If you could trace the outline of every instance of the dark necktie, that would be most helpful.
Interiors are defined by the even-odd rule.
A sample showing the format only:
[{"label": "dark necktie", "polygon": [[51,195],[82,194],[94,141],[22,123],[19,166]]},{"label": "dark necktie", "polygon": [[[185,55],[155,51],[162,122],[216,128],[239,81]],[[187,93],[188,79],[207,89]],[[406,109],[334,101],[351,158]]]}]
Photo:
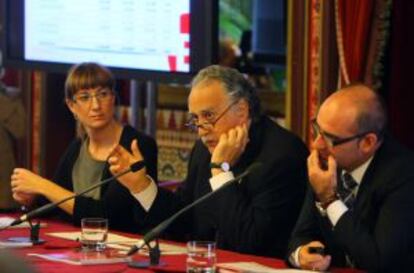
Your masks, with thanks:
[{"label": "dark necktie", "polygon": [[[350,210],[352,210],[354,205],[355,197],[354,191],[358,185],[354,179],[350,174],[345,172],[341,177],[342,182],[340,187],[338,187],[338,193],[341,199],[348,208]],[[345,257],[347,265],[353,268],[354,267],[354,263],[352,258],[346,253],[345,252]]]},{"label": "dark necktie", "polygon": [[344,203],[349,209],[352,209],[354,201],[355,201],[355,196],[353,192],[357,185],[358,185],[351,175],[348,173],[344,173],[342,176],[342,183],[340,187],[338,187],[338,193],[341,199]]}]

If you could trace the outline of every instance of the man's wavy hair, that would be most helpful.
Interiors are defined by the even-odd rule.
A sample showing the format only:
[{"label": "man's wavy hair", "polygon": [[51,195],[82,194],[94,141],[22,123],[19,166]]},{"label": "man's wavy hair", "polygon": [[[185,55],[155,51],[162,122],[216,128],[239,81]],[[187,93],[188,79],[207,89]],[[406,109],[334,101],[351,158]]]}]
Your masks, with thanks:
[{"label": "man's wavy hair", "polygon": [[193,87],[201,83],[208,83],[212,81],[217,81],[221,83],[226,91],[230,97],[232,101],[236,101],[240,99],[245,99],[249,106],[249,116],[253,121],[257,121],[262,113],[260,101],[255,89],[249,80],[245,76],[235,69],[227,67],[216,65],[211,65],[199,71],[199,72],[194,78],[191,85]]}]

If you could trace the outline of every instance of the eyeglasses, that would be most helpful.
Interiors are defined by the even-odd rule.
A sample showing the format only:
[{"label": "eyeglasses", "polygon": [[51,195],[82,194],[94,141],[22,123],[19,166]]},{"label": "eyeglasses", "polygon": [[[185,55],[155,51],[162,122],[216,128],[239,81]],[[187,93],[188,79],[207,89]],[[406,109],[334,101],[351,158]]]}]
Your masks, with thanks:
[{"label": "eyeglasses", "polygon": [[365,136],[366,135],[371,132],[366,132],[357,134],[349,137],[343,138],[327,133],[321,130],[320,127],[317,122],[316,119],[312,119],[311,122],[312,127],[314,136],[314,140],[316,137],[320,135],[327,144],[328,146],[332,147],[340,145]]},{"label": "eyeglasses", "polygon": [[185,126],[191,130],[196,131],[200,128],[204,129],[205,130],[212,130],[217,122],[231,109],[234,105],[238,103],[238,99],[227,106],[223,112],[216,117],[215,118],[216,114],[212,111],[204,111],[201,113],[201,117],[205,120],[201,122],[200,122],[198,117],[194,115],[186,122]]},{"label": "eyeglasses", "polygon": [[105,103],[109,102],[112,97],[113,93],[110,89],[104,88],[106,89],[101,89],[96,92],[97,93],[92,93],[84,92],[74,95],[72,99],[75,103],[79,103],[83,106],[89,106],[91,103],[94,97],[101,103]]}]

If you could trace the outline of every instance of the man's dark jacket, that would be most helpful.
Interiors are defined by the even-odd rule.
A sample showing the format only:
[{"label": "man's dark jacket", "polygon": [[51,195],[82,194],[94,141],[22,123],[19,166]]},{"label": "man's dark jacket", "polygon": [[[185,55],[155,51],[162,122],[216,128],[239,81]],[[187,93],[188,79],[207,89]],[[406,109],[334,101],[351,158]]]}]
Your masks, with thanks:
[{"label": "man's dark jacket", "polygon": [[[261,168],[245,177],[239,184],[235,184],[225,190],[218,193],[211,199],[193,209],[179,219],[167,230],[167,234],[172,235],[174,239],[216,240],[219,248],[245,253],[260,255],[281,257],[285,255],[288,239],[299,214],[305,196],[306,180],[306,159],[308,152],[302,141],[291,133],[277,125],[264,115],[258,122],[253,123],[249,130],[249,142],[244,153],[232,170],[235,176],[241,173],[254,162],[262,163]],[[189,165],[187,178],[175,193],[159,188],[156,198],[148,213],[141,215],[147,227],[152,227],[168,217],[179,209],[206,194],[212,191],[209,181],[211,171],[209,166],[211,155],[201,141],[197,141],[192,151]]]},{"label": "man's dark jacket", "polygon": [[344,253],[347,253],[357,268],[365,269],[371,272],[413,272],[406,271],[410,253],[414,253],[414,158],[412,153],[388,137],[376,153],[361,181],[353,211],[348,210],[339,220],[333,229],[328,217],[323,217],[316,209],[313,194],[309,191],[302,211],[290,243],[288,254],[292,253],[297,247],[313,240],[318,240],[325,244],[327,252],[332,255],[332,266],[347,267]]}]

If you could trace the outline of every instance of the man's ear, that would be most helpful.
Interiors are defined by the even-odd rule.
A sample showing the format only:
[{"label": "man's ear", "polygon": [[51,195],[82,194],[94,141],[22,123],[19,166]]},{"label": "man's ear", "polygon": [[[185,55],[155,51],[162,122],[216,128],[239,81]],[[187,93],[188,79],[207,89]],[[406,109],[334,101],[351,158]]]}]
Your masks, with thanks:
[{"label": "man's ear", "polygon": [[237,114],[240,118],[244,120],[248,120],[249,118],[249,106],[248,102],[244,99],[240,100],[237,106],[238,108]]},{"label": "man's ear", "polygon": [[374,133],[368,133],[368,134],[364,136],[364,137],[360,143],[360,147],[363,152],[367,154],[370,154],[374,152],[378,145],[378,136]]}]

